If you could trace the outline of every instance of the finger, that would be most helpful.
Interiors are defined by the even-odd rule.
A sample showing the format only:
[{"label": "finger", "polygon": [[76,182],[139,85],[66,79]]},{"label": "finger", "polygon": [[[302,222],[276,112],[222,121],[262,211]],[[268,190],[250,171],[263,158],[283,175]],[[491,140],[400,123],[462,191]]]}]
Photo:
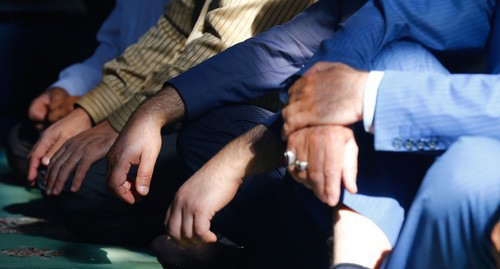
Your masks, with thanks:
[{"label": "finger", "polygon": [[297,102],[288,105],[284,108],[282,112],[284,123],[282,133],[282,138],[286,140],[292,133],[300,129],[308,127],[312,125],[316,125],[317,124],[312,117],[309,109],[304,107],[302,102]]},{"label": "finger", "polygon": [[213,233],[210,229],[210,225],[211,217],[205,214],[203,214],[194,217],[193,230],[194,228],[195,237],[199,241],[196,243],[213,243],[217,241],[217,237],[215,233]]},{"label": "finger", "polygon": [[170,213],[169,217],[167,221],[167,232],[169,236],[177,242],[181,242],[181,233],[182,215],[181,210],[178,209],[177,203],[173,202],[175,203],[173,204],[169,207]]},{"label": "finger", "polygon": [[41,95],[35,99],[34,99],[29,108],[28,113],[29,119],[36,122],[40,122],[44,120],[48,111],[48,107],[49,101],[48,95],[44,94]]},{"label": "finger", "polygon": [[66,103],[65,102],[66,109],[68,113],[71,112],[74,108],[74,106],[75,102],[79,100],[80,98],[80,96],[69,96],[71,97],[67,98]]},{"label": "finger", "polygon": [[57,95],[52,98],[50,103],[48,107],[50,108],[48,109],[52,111],[56,110],[59,110],[63,108],[64,106],[65,100],[66,99],[59,95]]},{"label": "finger", "polygon": [[78,192],[86,175],[86,174],[90,168],[93,162],[87,159],[83,158],[78,165],[75,172],[71,188],[71,192]]},{"label": "finger", "polygon": [[64,117],[67,113],[63,107],[59,107],[59,108],[52,110],[49,112],[47,118],[49,122],[53,123]]},{"label": "finger", "polygon": [[344,141],[332,137],[329,142],[333,146],[327,150],[326,153],[325,159],[328,164],[324,166],[324,173],[326,177],[325,184],[325,193],[326,201],[322,200],[330,206],[334,206],[338,203],[340,195],[341,188],[340,184],[341,180],[341,175],[343,166],[344,148]]},{"label": "finger", "polygon": [[131,204],[135,203],[135,199],[131,191],[131,182],[127,181],[128,173],[130,169],[131,165],[128,161],[122,161],[122,159],[118,160],[114,166],[108,157],[108,186],[118,197]]},{"label": "finger", "polygon": [[56,153],[64,144],[67,140],[63,139],[57,139],[55,142],[48,150],[44,155],[41,160],[42,164],[46,165],[47,167],[50,163],[51,159]]},{"label": "finger", "polygon": [[183,245],[187,247],[190,246],[194,245],[195,242],[193,238],[193,215],[186,211],[189,211],[187,210],[183,210],[182,217],[182,224],[180,228],[181,230],[181,237]]},{"label": "finger", "polygon": [[346,147],[344,154],[344,167],[342,172],[344,187],[351,193],[357,193],[357,183],[356,185],[358,166],[358,148],[354,139],[352,139],[347,142]]},{"label": "finger", "polygon": [[323,141],[323,137],[321,133],[311,132],[308,138],[308,163],[309,163],[307,171],[308,180],[312,188],[317,197],[321,199],[322,201],[326,201],[325,190],[324,192],[326,178],[324,172],[324,166],[329,164],[325,164],[325,145]]},{"label": "finger", "polygon": [[[296,160],[299,161],[306,161],[307,155],[307,147],[305,137],[307,130],[301,130],[294,133],[289,137],[287,149],[295,153],[297,157]],[[288,171],[291,176],[297,181],[305,185],[309,188],[313,188],[312,187],[307,180],[307,171],[299,171],[296,169],[296,165],[291,165],[293,166],[288,167]]]},{"label": "finger", "polygon": [[137,191],[140,195],[145,196],[148,194],[150,187],[151,180],[154,170],[155,163],[158,155],[158,153],[149,151],[150,152],[144,152],[141,157],[140,162],[138,166],[138,171],[135,184]]},{"label": "finger", "polygon": [[47,195],[55,195],[59,194],[58,190],[56,189],[56,185],[62,187],[66,181],[69,174],[68,170],[73,166],[73,162],[71,156],[67,151],[64,145],[52,158],[47,170],[46,179],[45,178],[47,189]]},{"label": "finger", "polygon": [[29,159],[28,178],[29,181],[34,181],[36,177],[39,166],[43,157],[47,151],[50,147],[50,144],[44,136],[42,134],[42,136],[35,145],[32,150],[28,156]]},{"label": "finger", "polygon": [[309,75],[311,74],[323,72],[330,69],[335,68],[340,66],[340,64],[335,62],[317,62],[307,70],[304,74],[305,75]]},{"label": "finger", "polygon": [[[52,194],[54,195],[58,195],[63,189],[66,182],[71,174],[75,169],[81,161],[81,156],[78,151],[74,154],[71,154],[72,151],[67,152],[72,155],[65,156],[66,160],[60,162],[61,164],[54,184],[52,190]],[[59,159],[63,160],[62,156],[58,159],[58,163]],[[73,183],[71,184],[74,184],[74,176],[73,179]]]}]

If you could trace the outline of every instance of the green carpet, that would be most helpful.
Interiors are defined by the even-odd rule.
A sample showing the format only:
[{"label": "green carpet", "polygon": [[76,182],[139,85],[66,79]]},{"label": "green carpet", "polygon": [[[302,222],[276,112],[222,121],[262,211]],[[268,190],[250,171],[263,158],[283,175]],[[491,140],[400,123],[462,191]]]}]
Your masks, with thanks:
[{"label": "green carpet", "polygon": [[5,160],[4,148],[0,148],[0,268],[91,268],[139,268],[161,268],[155,257],[149,254],[147,249],[129,249],[112,246],[79,243],[59,223],[47,219],[41,212],[47,212],[46,204],[37,190],[9,184],[9,170]]}]

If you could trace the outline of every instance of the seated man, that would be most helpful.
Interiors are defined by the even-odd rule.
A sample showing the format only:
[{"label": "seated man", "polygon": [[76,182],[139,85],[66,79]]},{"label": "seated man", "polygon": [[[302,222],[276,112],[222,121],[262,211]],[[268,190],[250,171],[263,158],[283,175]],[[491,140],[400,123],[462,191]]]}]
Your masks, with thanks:
[{"label": "seated man", "polygon": [[[404,38],[410,37],[433,49],[441,49],[453,50],[477,48],[483,47],[489,30],[489,23],[494,4],[482,2],[471,1],[466,3],[467,8],[446,2],[446,8],[434,8],[432,1],[423,1],[422,9],[411,7],[414,3],[406,2],[383,1],[381,6],[376,7],[372,5],[367,10],[375,10],[375,15],[365,16],[370,13],[359,12],[352,18],[347,22],[364,26],[363,28],[349,28],[348,24],[333,38],[334,42],[325,42],[317,58],[313,58],[305,69],[309,69],[317,60],[326,60],[331,61],[337,57],[359,68],[367,68],[366,62],[379,53],[381,44]],[[234,141],[226,147],[188,180],[179,191],[173,204],[167,214],[169,234],[182,245],[187,246],[201,242],[212,242],[217,239],[216,235],[210,231],[210,221],[214,214],[231,201],[241,183],[244,176],[264,171],[276,166],[278,158],[273,156],[268,153],[280,147],[264,148],[264,154],[261,150],[263,145],[267,146],[271,135],[266,132],[264,126],[259,126],[242,137]],[[491,231],[494,223],[498,220],[498,199],[492,201],[492,198],[498,198],[498,179],[493,178],[499,174],[495,167],[483,164],[478,164],[483,169],[485,177],[478,186],[480,190],[492,190],[482,199],[478,201],[481,206],[479,211],[467,210],[459,212],[458,216],[478,216],[477,220],[474,225],[461,225],[457,229],[474,228],[473,238],[481,241],[484,248],[478,251],[468,251],[474,249],[473,239],[468,238],[460,244],[454,244],[452,249],[446,249],[458,254],[451,259],[445,255],[425,255],[434,259],[427,261],[431,267],[437,264],[452,268],[468,265],[477,266],[494,266],[491,254],[491,243],[488,236],[484,237],[480,231]],[[407,227],[416,227],[410,223],[421,220],[418,212],[414,219],[414,208],[419,206],[421,200],[418,195],[414,201],[411,196],[411,188],[415,192],[419,182],[414,182],[417,186],[409,186],[400,182],[398,186],[402,186],[408,189],[404,191],[391,190],[390,185],[374,184],[385,187],[378,189],[387,190],[394,195],[387,200],[381,199],[381,209],[389,209],[390,215],[382,214],[378,216],[370,216],[373,222],[377,224],[388,238],[391,245],[395,244],[394,253],[389,259],[388,264],[390,266],[392,257],[399,257],[405,261],[416,262],[417,260],[404,255],[397,255],[398,248],[406,254],[404,245],[410,242],[419,242],[414,238],[408,239],[403,236]],[[360,120],[360,112],[364,106],[358,102],[363,99],[363,94],[359,94],[359,85],[363,85],[362,81],[351,84],[360,75],[344,77],[351,80],[347,82],[338,80],[348,86],[352,85],[355,91],[347,91],[348,87],[326,87],[326,91],[341,90],[351,94],[330,94],[334,99],[336,106],[317,106],[324,109],[312,109],[316,104],[307,103],[299,111],[326,111],[326,117],[321,117],[314,115],[306,120],[304,126],[313,126],[319,124],[332,124],[337,134],[336,138],[340,140],[334,148],[340,149],[345,145],[355,148],[352,130],[343,126]],[[486,136],[490,138],[478,138],[485,147],[480,147],[483,153],[494,159],[488,152],[496,152],[485,148],[494,146],[499,138],[498,117],[491,117],[483,124],[466,121],[459,125],[463,130],[458,131],[451,129],[457,125],[449,126],[445,125],[442,130],[436,125],[435,135],[442,140],[435,140],[431,139],[416,142],[408,141],[402,145],[410,150],[425,149],[429,151],[448,150],[443,157],[449,152],[462,154],[462,144],[469,145],[468,141],[463,142],[457,138],[463,135],[475,135]],[[313,150],[309,154],[303,152],[295,154],[300,163],[291,162],[290,171],[298,180],[307,182],[307,186],[313,188],[319,199],[330,205],[336,204],[339,198],[340,175],[343,170],[344,156],[334,156],[334,164],[339,164],[341,168],[334,166],[335,176],[328,179],[328,184],[323,181],[316,181],[318,176],[309,176],[309,169],[325,167],[322,161],[317,162],[316,160],[325,160],[326,155],[318,159]],[[119,147],[122,141],[120,139],[115,146],[118,150],[110,153],[112,165],[118,163],[119,167],[111,171],[110,183],[119,195],[130,195],[130,183],[126,184],[124,179],[114,174],[127,162],[117,162],[121,158],[127,159],[131,156],[123,156],[119,157],[124,148]],[[463,78],[482,81],[482,83],[491,83],[493,90],[483,92],[485,98],[479,98],[484,102],[499,103],[493,85],[498,76],[485,76],[481,77],[455,76],[441,77],[433,73],[421,73],[422,77],[426,78],[432,75],[443,79],[442,81],[454,87],[456,82]],[[292,87],[289,108],[293,106],[293,101],[302,100],[307,101],[319,99],[296,97],[300,94],[304,95],[300,85],[306,82],[316,73],[321,73],[325,71],[332,71],[333,67],[326,68],[319,65],[311,68],[311,73],[307,74]],[[466,24],[439,24],[427,23],[426,18],[433,18],[437,16],[426,16],[433,12],[438,12],[441,22],[445,14],[447,19],[453,20],[459,12],[474,19],[472,23],[468,20]],[[347,167],[343,179],[348,190],[355,192],[357,186],[353,183],[356,173],[352,162],[353,156],[351,151],[347,156],[351,161]],[[498,115],[498,107],[491,106],[474,111],[481,118],[489,114]],[[356,202],[356,196],[361,197],[360,201],[364,204],[362,195],[349,195],[343,191],[343,201],[348,206],[359,212],[357,208],[348,201]],[[454,32],[458,29],[462,32],[469,33],[474,36],[466,40],[455,40]],[[357,33],[365,38],[378,38],[378,42],[353,42],[352,39]],[[301,136],[307,135],[307,130],[292,129],[293,133],[285,126],[285,134]],[[441,224],[442,220],[432,218],[432,214],[429,213],[429,221],[421,229],[425,229],[436,222]],[[404,221],[404,202],[408,205],[413,202],[413,206],[405,222]],[[375,128],[377,129],[378,109],[391,108],[377,102],[375,116]],[[421,255],[430,249],[428,240],[418,247]],[[328,114],[333,107],[343,112],[342,109],[349,108],[349,113],[336,113]],[[441,162],[437,161],[428,172],[440,171]],[[416,171],[427,172],[427,167],[424,159]],[[370,179],[358,181],[359,191],[365,191],[364,185]],[[449,102],[449,106],[456,105],[453,99],[443,99],[435,98],[436,101]],[[343,54],[337,52],[346,49],[338,44],[349,44],[353,46]],[[426,177],[423,184],[420,188],[424,194],[427,190],[426,182],[431,181]],[[351,69],[338,64],[335,73]],[[377,215],[377,211],[367,210],[359,213],[370,215]],[[445,243],[450,238],[445,231],[440,240]],[[417,18],[419,23],[406,21],[400,18],[410,18]],[[445,111],[440,110],[435,114],[449,118]],[[464,95],[465,100],[477,100],[474,96]],[[306,137],[298,142],[298,146],[309,141]],[[395,262],[395,268],[405,268],[400,262]],[[391,208],[396,208],[398,213],[395,220]],[[341,153],[344,151],[327,151],[323,148],[319,153],[328,152]],[[393,202],[398,201],[400,198],[403,202],[403,208]],[[403,222],[403,233],[398,240],[398,234]],[[230,163],[232,169],[219,169]],[[410,93],[414,95],[413,90],[402,93],[403,97]],[[432,28],[427,31],[420,31],[423,26]],[[457,220],[457,214],[445,214]],[[180,85],[187,86],[193,86],[193,81]],[[308,156],[315,156],[316,159],[309,159],[309,165],[306,161]],[[369,162],[360,167],[365,169],[369,168]],[[397,183],[396,177],[386,182]],[[450,212],[456,212],[453,204],[451,204]],[[410,130],[402,130],[407,135],[411,135]],[[478,188],[468,192],[473,194],[478,192]],[[369,149],[370,144],[364,145],[363,150]],[[380,7],[384,8],[385,12],[376,11]],[[371,28],[373,32],[359,30]],[[439,35],[426,35],[438,31]],[[426,91],[428,95],[439,91]],[[284,117],[290,117],[290,112],[286,112]],[[452,227],[444,225],[443,229],[451,229]],[[331,101],[330,98],[320,99],[322,101]],[[348,54],[349,50],[360,54]],[[297,150],[301,147],[291,148],[289,143],[289,149]],[[444,167],[448,167],[449,161],[445,161]],[[391,23],[391,20],[397,21],[402,24]],[[393,9],[404,12],[389,12]],[[354,101],[342,98],[353,97]],[[466,201],[471,201],[471,196],[467,196]],[[189,95],[182,100],[189,101]],[[399,106],[406,107],[407,103],[403,103]],[[421,89],[430,85],[420,85]],[[146,114],[136,114],[138,118]],[[394,163],[398,163],[397,158],[393,158]],[[387,101],[399,101],[391,98]],[[454,180],[454,176],[445,180]],[[177,87],[175,78],[172,82]],[[294,96],[294,89],[299,89]],[[123,140],[129,142],[125,135]],[[135,183],[139,186],[145,182]],[[420,73],[409,73],[413,76]],[[161,112],[155,115],[162,117]],[[409,114],[400,113],[403,117]],[[430,80],[422,79],[422,83]],[[345,102],[338,105],[339,100]],[[347,120],[343,119],[347,116],[351,116]],[[371,198],[368,193],[367,202]],[[381,101],[381,95],[376,99]],[[451,146],[455,141],[457,146]],[[302,149],[309,149],[304,145]],[[373,262],[367,266],[374,266]],[[142,112],[147,111],[145,106]],[[377,139],[377,130],[374,138]],[[379,199],[375,196],[373,201]],[[463,253],[473,254],[467,256]],[[410,24],[407,29],[405,24]],[[465,217],[470,220],[475,218]],[[369,17],[369,21],[363,19]],[[185,72],[184,77],[189,76]],[[326,175],[332,175],[331,171]],[[430,228],[430,234],[434,233]],[[326,51],[327,55],[321,53]],[[204,88],[213,87],[209,85]],[[177,89],[180,94],[182,90]],[[483,256],[484,252],[489,254]],[[462,107],[468,111],[467,107]]]},{"label": "seated man", "polygon": [[48,89],[33,100],[29,108],[28,115],[30,120],[15,127],[10,134],[10,138],[7,148],[9,164],[17,175],[21,184],[27,176],[28,154],[43,130],[72,111],[74,103],[78,98],[92,89],[101,79],[102,66],[108,61],[118,56],[130,45],[136,42],[158,19],[167,0],[158,0],[150,1],[146,4],[139,1],[128,1],[118,0],[113,10],[101,27],[96,37],[99,44],[92,56],[80,63],[73,64],[60,72],[58,81],[52,84]]},{"label": "seated man", "polygon": [[[155,173],[157,187],[151,189],[151,193],[136,205],[124,204],[110,193],[106,187],[106,162],[103,158],[123,127],[129,116],[145,97],[143,92],[154,92],[160,89],[164,81],[181,73],[190,67],[214,55],[224,49],[274,25],[286,22],[315,1],[307,0],[290,2],[281,0],[223,1],[189,1],[173,0],[168,6],[156,26],[135,44],[128,48],[124,54],[105,65],[103,79],[100,84],[77,102],[78,108],[46,130],[31,152],[28,180],[34,183],[39,167],[47,166],[46,175],[39,177],[39,184],[48,196],[54,196],[54,200],[61,208],[72,230],[87,240],[111,243],[146,243],[164,230],[162,220],[177,180],[181,179],[181,166],[176,163],[174,139],[167,133],[158,133],[155,140],[142,140],[141,143],[154,143],[163,149],[151,153],[160,154]],[[251,110],[259,113],[235,113],[234,117],[245,117],[246,121],[241,120],[238,126],[233,126],[235,136],[252,127],[251,122],[259,122],[271,112],[257,106],[251,106]],[[143,173],[140,166],[137,174]]]}]

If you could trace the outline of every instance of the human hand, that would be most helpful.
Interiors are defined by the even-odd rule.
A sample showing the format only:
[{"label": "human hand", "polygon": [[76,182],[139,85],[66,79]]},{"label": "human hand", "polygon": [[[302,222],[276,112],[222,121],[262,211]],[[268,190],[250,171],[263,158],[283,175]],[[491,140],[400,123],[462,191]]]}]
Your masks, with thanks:
[{"label": "human hand", "polygon": [[[145,196],[148,194],[156,160],[160,151],[162,142],[161,131],[161,125],[147,118],[143,118],[137,116],[131,118],[116,140],[116,141],[109,151],[107,156],[108,160],[107,179],[108,177],[108,186],[118,197],[131,204],[135,203],[140,196]],[[129,178],[128,174],[130,169],[134,165],[139,165],[136,179]]]},{"label": "human hand", "polygon": [[71,172],[75,171],[73,178],[71,189],[72,192],[78,192],[86,174],[91,165],[98,160],[104,157],[115,141],[119,133],[114,130],[108,121],[104,121],[90,129],[79,134],[67,140],[64,144],[55,154],[52,158],[48,167],[46,177],[47,195],[58,195],[62,190]]},{"label": "human hand", "polygon": [[316,196],[322,201],[330,206],[334,206],[338,203],[340,195],[342,182],[347,190],[352,193],[357,193],[356,177],[357,175],[357,163],[358,149],[353,132],[349,127],[324,125],[304,128],[292,133],[288,138],[287,150],[295,153],[298,161],[307,161],[308,165],[306,170],[301,171],[294,165],[288,166],[288,171],[293,178],[307,187],[313,190]]},{"label": "human hand", "polygon": [[28,182],[30,185],[34,185],[34,181],[37,174],[37,170],[40,165],[48,166],[52,157],[55,153],[67,140],[75,135],[92,127],[92,123],[90,118],[84,110],[79,108],[73,111],[61,120],[56,122],[43,132],[35,145],[29,155]]},{"label": "human hand", "polygon": [[59,88],[57,87],[49,89],[43,93],[33,100],[29,108],[28,115],[30,119],[34,122],[37,129],[42,130],[47,127],[47,123],[51,124],[55,122],[68,114],[73,108],[74,103],[81,97],[77,96],[70,96],[65,89]]},{"label": "human hand", "polygon": [[[161,135],[161,128],[165,125],[182,120],[185,114],[185,108],[180,96],[174,88],[167,86],[146,100],[138,107],[121,132],[108,154],[108,187],[119,197],[127,202],[132,204],[136,202],[136,197],[144,196],[148,194],[151,180],[156,160],[160,152],[162,140]],[[138,165],[138,170],[137,177],[133,179],[128,178],[128,173],[132,165]],[[130,181],[135,181],[134,185]]]},{"label": "human hand", "polygon": [[210,229],[211,221],[214,215],[231,201],[234,197],[241,183],[243,177],[231,175],[240,169],[224,169],[216,159],[212,159],[181,186],[167,211],[165,223],[169,236],[178,244],[182,247],[188,248],[193,246],[217,241],[217,237]]},{"label": "human hand", "polygon": [[289,88],[289,100],[287,106],[283,109],[282,113],[284,121],[283,134],[285,140],[291,133],[305,127],[320,125],[349,125],[361,120],[362,116],[363,94],[368,74],[368,72],[356,70],[342,63],[331,63],[321,62],[314,65],[299,79]]}]

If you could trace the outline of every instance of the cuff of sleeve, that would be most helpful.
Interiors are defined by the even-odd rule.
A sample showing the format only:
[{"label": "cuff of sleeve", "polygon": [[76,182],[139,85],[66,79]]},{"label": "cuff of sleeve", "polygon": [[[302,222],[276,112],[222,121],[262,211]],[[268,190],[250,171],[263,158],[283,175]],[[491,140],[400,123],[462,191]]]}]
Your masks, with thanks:
[{"label": "cuff of sleeve", "polygon": [[112,113],[108,118],[108,120],[113,128],[118,132],[121,132],[128,120],[136,109],[146,98],[146,96],[142,95],[135,95],[131,100],[121,107]]},{"label": "cuff of sleeve", "polygon": [[105,85],[101,84],[85,95],[75,103],[84,109],[85,109],[92,119],[95,124],[97,124],[108,117],[110,114],[126,102],[122,98]]},{"label": "cuff of sleeve", "polygon": [[100,72],[100,69],[98,70],[88,67],[82,64],[76,64],[64,70],[60,73],[59,80],[50,86],[49,88],[56,87],[62,88],[66,90],[70,96],[82,96],[88,92],[100,82],[102,76]]},{"label": "cuff of sleeve", "polygon": [[278,112],[273,115],[262,122],[263,126],[264,125],[273,133],[278,137],[281,137],[281,131],[284,123],[283,120],[281,112]]},{"label": "cuff of sleeve", "polygon": [[374,118],[377,99],[378,91],[381,81],[384,75],[384,71],[371,71],[368,76],[365,87],[364,91],[363,102],[363,122],[365,131],[370,133],[374,133]]}]

